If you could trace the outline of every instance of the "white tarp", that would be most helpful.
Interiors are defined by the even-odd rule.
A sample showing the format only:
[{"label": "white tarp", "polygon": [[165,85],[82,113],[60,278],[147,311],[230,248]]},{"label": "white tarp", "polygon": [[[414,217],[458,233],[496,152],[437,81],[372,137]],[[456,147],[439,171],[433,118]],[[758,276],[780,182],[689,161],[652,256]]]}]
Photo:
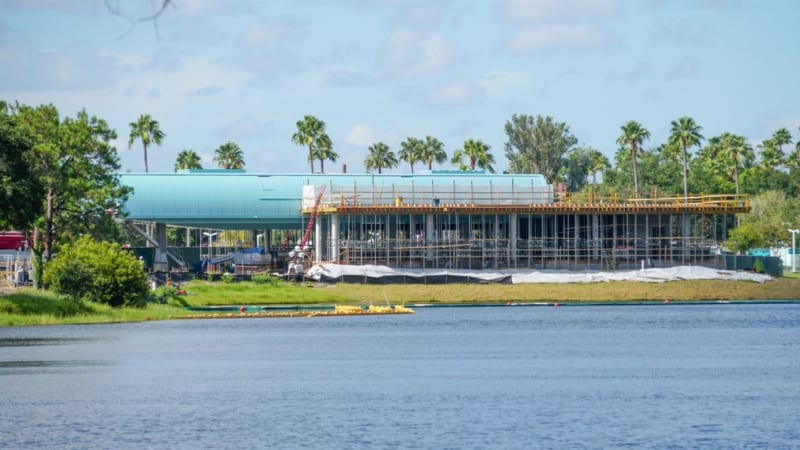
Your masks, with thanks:
[{"label": "white tarp", "polygon": [[489,281],[511,277],[512,283],[583,283],[621,281],[650,282],[661,282],[683,280],[729,280],[750,281],[762,283],[774,279],[768,275],[742,271],[723,270],[700,266],[679,266],[668,268],[652,268],[639,270],[607,272],[597,271],[533,271],[527,270],[481,271],[431,269],[396,269],[385,266],[361,265],[317,264],[307,271],[306,275],[316,280],[360,277],[372,279],[379,279],[383,277],[411,277],[415,278],[451,276]]}]

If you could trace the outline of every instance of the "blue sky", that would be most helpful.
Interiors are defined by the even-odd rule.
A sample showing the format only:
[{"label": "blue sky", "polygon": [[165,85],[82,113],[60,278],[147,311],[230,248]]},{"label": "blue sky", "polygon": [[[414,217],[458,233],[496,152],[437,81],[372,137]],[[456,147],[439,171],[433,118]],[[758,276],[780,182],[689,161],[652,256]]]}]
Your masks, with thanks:
[{"label": "blue sky", "polygon": [[[308,172],[307,151],[290,143],[296,121],[310,113],[325,121],[339,159],[326,165],[326,171],[362,172],[368,145],[381,140],[397,151],[405,137],[432,135],[443,141],[449,156],[470,137],[491,145],[498,171],[506,168],[504,123],[514,114],[549,115],[568,124],[580,143],[613,156],[622,123],[635,119],[651,131],[650,147],[666,141],[670,121],[686,114],[696,120],[707,138],[728,131],[746,136],[755,145],[783,126],[800,140],[800,75],[800,31],[796,29],[800,11],[795,1],[717,0],[460,0],[309,0],[301,1],[209,0],[176,0],[155,23],[131,21],[151,13],[155,0],[0,0],[0,99],[34,105],[53,102],[65,116],[83,109],[108,121],[117,132],[122,172],[145,170],[140,143],[128,150],[129,123],[143,113],[152,114],[166,134],[163,144],[148,151],[150,172],[171,172],[178,152],[191,148],[204,157],[203,166],[210,169],[214,149],[231,139],[244,150],[247,172]],[[393,172],[410,172],[407,163]],[[449,163],[434,168],[452,169]]]}]

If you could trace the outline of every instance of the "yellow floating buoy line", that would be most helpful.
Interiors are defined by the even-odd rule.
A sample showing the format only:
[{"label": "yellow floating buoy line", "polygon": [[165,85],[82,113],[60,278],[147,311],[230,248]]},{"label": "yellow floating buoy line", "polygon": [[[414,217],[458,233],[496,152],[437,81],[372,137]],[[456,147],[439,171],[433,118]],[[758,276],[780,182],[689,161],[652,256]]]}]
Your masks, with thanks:
[{"label": "yellow floating buoy line", "polygon": [[380,306],[370,305],[366,308],[360,306],[350,305],[335,305],[333,310],[282,311],[257,312],[247,313],[243,306],[238,314],[232,313],[219,314],[221,313],[195,314],[184,316],[171,317],[177,319],[210,319],[233,318],[271,318],[294,317],[315,317],[338,316],[374,315],[411,314],[415,313],[413,309],[401,305],[387,306]]}]

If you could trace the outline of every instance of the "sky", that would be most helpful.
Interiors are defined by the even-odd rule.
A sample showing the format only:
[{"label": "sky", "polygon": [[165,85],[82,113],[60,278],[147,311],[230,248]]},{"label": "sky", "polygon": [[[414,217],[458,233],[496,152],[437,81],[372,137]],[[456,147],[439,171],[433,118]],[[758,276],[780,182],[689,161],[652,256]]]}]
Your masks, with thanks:
[{"label": "sky", "polygon": [[[652,133],[647,148],[666,142],[672,120],[685,115],[694,118],[707,138],[727,132],[743,135],[755,146],[783,126],[800,140],[800,31],[797,27],[800,9],[794,0],[269,0],[175,0],[155,21],[139,20],[152,14],[162,0],[0,0],[0,99],[29,105],[54,104],[63,116],[73,117],[82,109],[107,121],[119,136],[115,143],[123,172],[144,172],[141,143],[128,147],[129,124],[145,112],[157,120],[166,136],[161,145],[148,149],[149,172],[172,172],[178,152],[193,149],[203,158],[203,168],[213,168],[214,149],[231,140],[243,149],[246,171],[253,173],[308,173],[307,150],[290,142],[298,120],[310,114],[324,121],[339,158],[324,165],[327,172],[363,173],[367,147],[380,140],[396,152],[405,138],[433,136],[442,141],[449,156],[470,137],[490,145],[497,172],[507,169],[505,123],[515,114],[550,116],[567,124],[581,145],[593,147],[613,158],[622,124],[635,119]],[[410,173],[407,162],[390,172]],[[433,169],[455,169],[449,162]]]}]

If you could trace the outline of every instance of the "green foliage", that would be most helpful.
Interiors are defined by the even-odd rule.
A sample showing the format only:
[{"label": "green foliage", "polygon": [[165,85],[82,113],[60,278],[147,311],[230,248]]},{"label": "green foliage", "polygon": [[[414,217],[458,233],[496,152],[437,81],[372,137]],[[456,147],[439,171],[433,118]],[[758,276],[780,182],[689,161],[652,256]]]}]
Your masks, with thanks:
[{"label": "green foliage", "polygon": [[178,294],[178,289],[173,286],[168,286],[164,285],[159,287],[151,293],[151,298],[158,303],[165,303],[171,306],[180,307],[188,306],[188,304],[182,296]]},{"label": "green foliage", "polygon": [[41,292],[33,290],[23,289],[12,293],[8,295],[0,296],[0,314],[19,315],[29,315],[33,314],[48,315],[56,317],[68,317],[83,314],[93,313],[94,310],[91,305],[75,301],[65,296],[61,296],[51,292]]},{"label": "green foliage", "polygon": [[120,186],[116,173],[119,168],[119,162],[116,150],[110,143],[118,136],[103,120],[89,115],[84,111],[79,112],[75,118],[67,117],[61,118],[57,109],[51,105],[45,105],[34,108],[22,105],[16,105],[10,110],[21,133],[29,140],[30,145],[25,154],[25,158],[32,163],[31,183],[40,183],[44,188],[44,193],[31,208],[41,212],[34,223],[37,238],[33,244],[37,283],[44,278],[40,270],[42,266],[38,260],[50,261],[53,247],[60,242],[68,242],[82,235],[106,238],[118,235],[119,228],[115,225],[113,215],[117,213],[119,204],[126,199],[131,189]]},{"label": "green foliage", "polygon": [[763,273],[764,271],[764,265],[761,259],[759,258],[758,258],[754,260],[753,270],[758,273]]},{"label": "green foliage", "polygon": [[178,154],[174,168],[175,171],[181,170],[198,169],[202,169],[201,161],[202,161],[201,157],[193,150],[183,150]]},{"label": "green foliage", "polygon": [[275,277],[271,276],[267,274],[259,274],[251,276],[251,281],[256,284],[268,284],[274,286],[276,286],[281,280]]},{"label": "green foliage", "polygon": [[577,147],[569,152],[566,157],[564,166],[562,168],[563,177],[568,185],[568,191],[575,192],[581,190],[588,182],[587,178],[589,174],[592,163],[592,148]]},{"label": "green foliage", "polygon": [[[146,276],[134,255],[121,249],[117,244],[105,242],[97,242],[88,237],[83,237],[73,245],[68,244],[61,246],[58,257],[48,264],[44,282],[56,292],[68,295],[76,300],[87,300],[114,306],[144,306],[148,290]],[[82,281],[86,282],[82,286],[77,284]]]},{"label": "green foliage", "polygon": [[421,161],[424,143],[422,140],[414,137],[408,137],[407,139],[401,142],[401,149],[398,153],[399,159],[410,164],[411,172],[413,175],[414,171],[414,164],[419,161]]},{"label": "green foliage", "polygon": [[296,122],[297,132],[293,134],[291,139],[293,143],[307,147],[309,150],[308,158],[310,165],[311,173],[314,173],[314,160],[319,158],[321,162],[321,171],[325,159],[332,159],[334,162],[337,155],[332,151],[333,146],[330,138],[326,133],[325,127],[325,122],[312,115],[307,115],[301,120]]},{"label": "green foliage", "polygon": [[552,117],[520,115],[515,114],[505,125],[505,130],[508,140],[505,144],[505,153],[509,161],[509,172],[514,173],[533,173],[542,174],[550,184],[555,181],[564,163],[564,157],[578,142],[566,123],[555,122]]},{"label": "green foliage", "polygon": [[742,253],[754,248],[759,248],[767,246],[767,242],[761,233],[757,224],[751,223],[743,223],[735,229],[730,231],[727,244],[728,249],[733,252]]},{"label": "green foliage", "polygon": [[33,140],[24,133],[14,116],[8,115],[5,103],[0,102],[0,206],[0,229],[29,229],[36,217],[41,214],[44,205],[41,200],[44,196],[44,188],[38,177],[34,177],[34,164],[25,156],[33,144]]},{"label": "green foliage", "polygon": [[229,273],[225,273],[221,274],[220,278],[223,283],[228,283],[228,284],[233,282],[235,278],[233,274]]},{"label": "green foliage", "polygon": [[235,142],[229,141],[227,143],[223,144],[215,150],[215,155],[212,161],[218,164],[219,167],[223,169],[242,169],[245,165],[243,152]]},{"label": "green foliage", "polygon": [[[489,151],[491,147],[479,140],[469,139],[464,142],[463,148],[455,150],[450,163],[457,165],[460,170],[475,170],[477,167],[491,173],[495,172],[493,165],[495,163],[493,155]],[[463,161],[463,159],[468,159],[467,165]]]},{"label": "green foliage", "polygon": [[128,146],[130,149],[136,140],[140,140],[142,143],[144,154],[145,172],[148,173],[148,165],[147,152],[148,146],[152,143],[160,146],[166,134],[160,128],[159,122],[155,120],[148,114],[142,114],[136,121],[129,124],[130,132]]},{"label": "green foliage", "polygon": [[376,169],[380,175],[383,168],[392,168],[398,166],[398,160],[396,155],[391,151],[389,146],[382,142],[378,142],[371,145],[368,149],[369,153],[364,161],[365,168],[368,173]]}]

